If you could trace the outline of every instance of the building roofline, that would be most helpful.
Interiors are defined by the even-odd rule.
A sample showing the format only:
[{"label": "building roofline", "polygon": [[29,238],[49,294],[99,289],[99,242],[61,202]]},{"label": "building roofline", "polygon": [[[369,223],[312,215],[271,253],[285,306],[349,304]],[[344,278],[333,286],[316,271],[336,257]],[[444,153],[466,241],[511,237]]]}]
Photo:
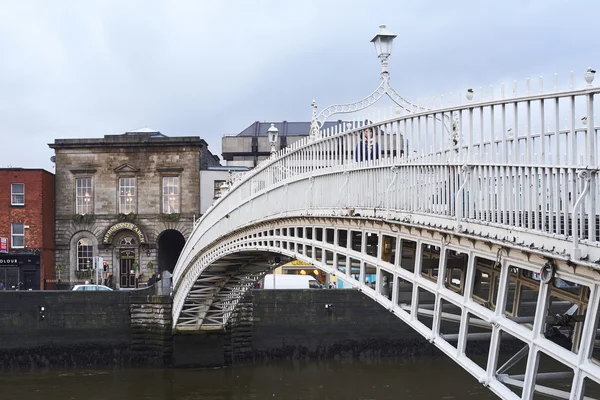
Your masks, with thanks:
[{"label": "building roofline", "polygon": [[64,139],[55,139],[54,143],[49,143],[48,146],[53,149],[64,148],[114,147],[153,147],[176,146],[208,146],[207,142],[198,136],[172,137],[150,137],[127,135],[129,136],[119,135],[108,135],[101,139],[96,138]]},{"label": "building roofline", "polygon": [[13,167],[9,167],[5,168],[0,168],[0,172],[7,171],[11,171],[15,172],[20,171],[37,171],[46,173],[54,176],[55,174],[42,168],[31,168]]}]

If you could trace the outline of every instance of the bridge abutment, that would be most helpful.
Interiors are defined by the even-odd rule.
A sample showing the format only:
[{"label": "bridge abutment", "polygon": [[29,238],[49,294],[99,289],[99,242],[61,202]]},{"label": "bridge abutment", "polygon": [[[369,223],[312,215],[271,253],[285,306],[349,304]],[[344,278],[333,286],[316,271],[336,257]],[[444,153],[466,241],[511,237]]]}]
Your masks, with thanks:
[{"label": "bridge abutment", "polygon": [[406,357],[441,354],[437,349],[394,315],[377,303],[356,290],[252,290],[240,302],[225,331],[205,331],[177,332],[174,337],[174,366],[212,366],[275,360],[340,359],[375,359],[385,357]]}]

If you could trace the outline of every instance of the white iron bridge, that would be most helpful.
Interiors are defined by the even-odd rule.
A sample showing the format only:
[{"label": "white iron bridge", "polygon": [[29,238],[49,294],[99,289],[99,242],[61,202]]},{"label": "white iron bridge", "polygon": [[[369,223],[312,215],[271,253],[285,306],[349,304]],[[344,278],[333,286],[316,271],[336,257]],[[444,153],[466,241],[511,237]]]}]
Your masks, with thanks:
[{"label": "white iron bridge", "polygon": [[[500,397],[529,399],[539,395],[562,399],[587,399],[600,388],[600,313],[600,231],[598,166],[599,130],[594,124],[595,98],[600,89],[593,86],[593,70],[585,73],[586,86],[576,90],[573,77],[568,90],[544,92],[541,81],[534,94],[528,81],[524,95],[505,98],[503,87],[498,98],[474,99],[470,88],[464,102],[429,108],[415,106],[390,93],[386,69],[382,89],[371,95],[371,104],[387,93],[399,105],[395,112],[344,123],[327,131],[318,131],[323,116],[313,111],[313,131],[310,137],[276,153],[253,170],[235,178],[219,200],[199,219],[178,261],[173,278],[173,320],[175,331],[224,329],[242,296],[265,274],[290,259],[303,260],[344,281],[395,314]],[[364,102],[325,108],[326,114],[356,111]],[[485,342],[489,351],[485,357],[473,356],[471,350]]]}]

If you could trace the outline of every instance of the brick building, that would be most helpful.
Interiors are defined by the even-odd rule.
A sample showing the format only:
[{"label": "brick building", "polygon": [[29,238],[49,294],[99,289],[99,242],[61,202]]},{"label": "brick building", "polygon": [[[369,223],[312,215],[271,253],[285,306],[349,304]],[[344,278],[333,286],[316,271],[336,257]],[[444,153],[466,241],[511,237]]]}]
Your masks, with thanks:
[{"label": "brick building", "polygon": [[36,290],[45,288],[45,280],[54,278],[54,175],[42,169],[0,168],[0,281],[6,289]]},{"label": "brick building", "polygon": [[56,262],[64,267],[64,278],[72,283],[90,280],[94,258],[100,256],[106,264],[103,278],[108,285],[123,288],[136,287],[136,281],[143,282],[155,272],[172,271],[186,240],[192,232],[194,219],[200,216],[199,169],[218,164],[218,158],[211,154],[205,141],[197,137],[168,137],[149,128],[117,135],[106,135],[100,139],[57,139],[49,146],[55,150],[57,196],[56,201]]}]

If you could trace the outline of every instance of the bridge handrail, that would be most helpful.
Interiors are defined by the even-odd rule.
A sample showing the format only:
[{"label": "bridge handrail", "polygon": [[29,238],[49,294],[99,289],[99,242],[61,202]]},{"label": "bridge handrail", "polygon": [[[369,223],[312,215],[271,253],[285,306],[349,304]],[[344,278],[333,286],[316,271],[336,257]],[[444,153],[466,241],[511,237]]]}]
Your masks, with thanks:
[{"label": "bridge handrail", "polygon": [[[174,281],[180,279],[180,265],[188,265],[192,256],[191,247],[203,248],[218,237],[205,237],[209,227],[216,224],[253,195],[267,191],[271,188],[318,172],[348,170],[366,166],[393,165],[408,167],[435,165],[462,166],[466,168],[455,178],[464,185],[470,171],[485,172],[487,181],[498,185],[501,180],[524,180],[522,185],[516,185],[528,212],[533,212],[533,202],[537,207],[542,189],[548,191],[547,184],[570,183],[570,188],[551,198],[558,207],[550,219],[562,218],[563,231],[568,237],[568,230],[564,228],[572,217],[573,227],[572,232],[585,234],[584,218],[573,218],[578,213],[584,214],[584,205],[589,214],[587,238],[596,243],[596,198],[597,187],[596,178],[598,154],[598,127],[594,126],[594,96],[600,92],[599,87],[581,89],[478,102],[418,112],[367,124],[354,121],[351,127],[337,126],[323,131],[321,136],[313,140],[305,138],[262,162],[253,170],[246,173],[198,220],[191,237],[186,244],[175,272]],[[579,170],[588,170],[593,177],[589,192],[592,199],[575,210],[568,208],[583,191],[577,182]],[[360,134],[370,128],[374,133],[373,148],[361,141]],[[491,208],[504,213],[516,211],[517,203],[503,209],[504,203]],[[470,187],[464,192],[478,198],[484,195]],[[523,185],[536,183],[538,187],[537,196]],[[457,124],[450,129],[445,125],[448,114]],[[560,121],[566,116],[569,125],[561,130]],[[524,129],[519,113],[526,116]],[[580,123],[576,123],[577,115],[584,115]],[[552,118],[552,124],[545,120],[547,115]],[[469,204],[480,200],[468,198]],[[544,220],[549,216],[542,209]],[[455,190],[445,195],[458,194]],[[452,214],[459,220],[464,217]],[[582,110],[582,99],[586,107]],[[472,182],[466,186],[477,186]]]}]

